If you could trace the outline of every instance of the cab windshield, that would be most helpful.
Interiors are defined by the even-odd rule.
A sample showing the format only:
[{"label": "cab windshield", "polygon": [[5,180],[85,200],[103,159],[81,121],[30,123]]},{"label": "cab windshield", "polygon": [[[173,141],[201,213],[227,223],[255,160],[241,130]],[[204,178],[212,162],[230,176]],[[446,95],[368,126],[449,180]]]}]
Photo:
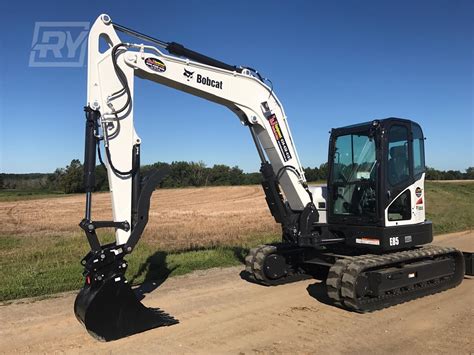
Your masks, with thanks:
[{"label": "cab windshield", "polygon": [[336,138],[331,179],[334,193],[333,214],[338,215],[361,216],[372,217],[376,217],[376,197],[375,193],[376,183],[376,148],[375,141],[368,131],[354,134],[343,135]]}]

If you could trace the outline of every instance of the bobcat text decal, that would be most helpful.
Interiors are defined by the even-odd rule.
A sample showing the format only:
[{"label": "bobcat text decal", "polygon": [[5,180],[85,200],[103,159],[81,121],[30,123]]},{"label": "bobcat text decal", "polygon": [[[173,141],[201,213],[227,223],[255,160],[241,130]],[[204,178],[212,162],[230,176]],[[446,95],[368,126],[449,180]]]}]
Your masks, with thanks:
[{"label": "bobcat text decal", "polygon": [[203,76],[199,74],[197,74],[197,78],[196,79],[197,83],[200,83],[204,85],[210,86],[214,88],[222,89],[223,87],[223,83],[224,82],[220,81],[213,80],[208,77]]},{"label": "bobcat text decal", "polygon": [[[200,74],[196,74],[196,81],[198,84],[202,84],[208,86],[219,89],[223,89],[223,81],[214,80],[208,77],[204,76]],[[187,81],[193,80],[194,74],[196,72],[192,72],[188,70],[184,69],[183,75],[186,77]]]}]

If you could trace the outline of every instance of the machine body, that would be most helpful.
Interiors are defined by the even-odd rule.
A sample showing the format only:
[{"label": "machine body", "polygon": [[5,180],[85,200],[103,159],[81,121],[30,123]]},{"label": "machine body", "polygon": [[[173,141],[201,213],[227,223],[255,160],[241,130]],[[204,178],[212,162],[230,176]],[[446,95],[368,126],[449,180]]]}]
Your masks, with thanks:
[{"label": "machine body", "polygon": [[[80,224],[92,249],[83,259],[85,285],[76,299],[75,314],[91,334],[102,340],[111,340],[160,326],[176,324],[177,320],[160,310],[146,308],[135,297],[125,278],[127,263],[124,258],[133,251],[147,223],[151,195],[166,175],[166,169],[151,172],[143,177],[140,173],[141,140],[134,129],[134,76],[194,95],[229,108],[250,132],[261,162],[262,185],[271,214],[282,227],[282,243],[261,246],[251,249],[246,259],[246,279],[264,285],[277,285],[323,274],[326,279],[329,297],[342,307],[362,312],[378,309],[453,287],[461,282],[465,272],[465,256],[455,249],[424,246],[432,241],[432,223],[425,219],[424,179],[425,173],[423,132],[418,124],[406,119],[388,118],[332,130],[329,145],[327,186],[308,186],[288,124],[285,112],[273,89],[257,71],[251,68],[230,65],[188,49],[178,43],[161,41],[112,22],[108,15],[101,15],[94,24],[89,34],[87,107],[86,105],[85,163],[86,213]],[[92,196],[97,155],[107,170],[112,201],[113,221],[93,221]],[[115,227],[116,242],[101,246],[96,232],[103,227]],[[115,31],[121,31],[155,45],[123,43]]]}]

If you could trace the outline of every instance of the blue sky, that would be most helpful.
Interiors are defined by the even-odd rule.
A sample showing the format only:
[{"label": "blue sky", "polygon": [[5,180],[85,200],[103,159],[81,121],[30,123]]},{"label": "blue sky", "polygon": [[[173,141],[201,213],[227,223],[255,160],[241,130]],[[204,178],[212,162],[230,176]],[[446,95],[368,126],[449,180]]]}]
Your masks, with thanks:
[{"label": "blue sky", "polygon": [[[275,91],[285,108],[303,166],[317,166],[327,160],[328,131],[332,128],[392,116],[413,119],[422,125],[426,137],[427,165],[442,169],[463,169],[474,165],[473,130],[473,39],[474,1],[372,1],[210,1],[205,0],[160,2],[80,1],[3,2],[0,6],[0,94],[0,172],[49,172],[66,165],[74,158],[83,158],[84,106],[86,98],[86,68],[48,68],[28,67],[35,21],[94,21],[99,14],[107,13],[118,23],[166,41],[175,41],[231,64],[252,66],[272,80]],[[258,171],[259,160],[248,131],[229,110],[206,101],[137,78],[135,93],[135,127],[142,140],[142,163],[181,160],[238,165],[246,171]]]}]

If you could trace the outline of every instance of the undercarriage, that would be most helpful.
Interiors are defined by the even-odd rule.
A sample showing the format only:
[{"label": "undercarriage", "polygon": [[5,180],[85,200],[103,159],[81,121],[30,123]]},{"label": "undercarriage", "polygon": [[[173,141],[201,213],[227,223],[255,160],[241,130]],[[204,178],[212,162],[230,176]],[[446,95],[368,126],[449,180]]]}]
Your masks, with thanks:
[{"label": "undercarriage", "polygon": [[461,283],[465,274],[472,275],[472,253],[463,253],[453,248],[435,246],[431,245],[413,248],[409,250],[380,254],[361,253],[357,255],[341,254],[326,248],[316,249],[296,247],[289,244],[260,245],[250,250],[246,260],[246,277],[249,281],[268,286],[274,286],[316,277],[325,281],[328,295],[335,305],[357,312],[371,312],[455,287]]}]

